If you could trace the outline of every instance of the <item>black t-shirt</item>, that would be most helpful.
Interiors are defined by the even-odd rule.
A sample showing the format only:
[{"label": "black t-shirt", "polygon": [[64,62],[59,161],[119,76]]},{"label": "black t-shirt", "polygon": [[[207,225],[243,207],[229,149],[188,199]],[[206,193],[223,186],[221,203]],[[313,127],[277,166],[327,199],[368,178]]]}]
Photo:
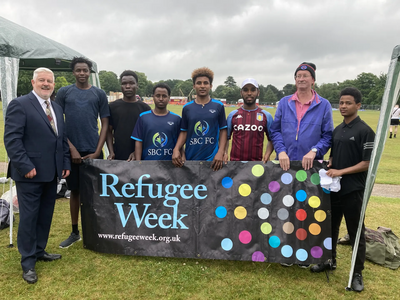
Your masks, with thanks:
[{"label": "black t-shirt", "polygon": [[114,132],[114,147],[115,159],[122,160],[126,160],[129,156],[135,149],[135,140],[131,139],[132,132],[138,119],[140,114],[145,111],[151,110],[150,106],[143,102],[139,101],[131,103],[123,101],[121,98],[109,104],[110,110],[110,124],[113,128]]},{"label": "black t-shirt", "polygon": [[[373,130],[363,121],[358,117],[348,124],[344,123],[344,122],[337,126],[333,132],[332,148],[330,155],[332,158],[332,169],[342,169],[353,166],[363,161],[370,161],[370,159],[374,144],[375,134]],[[342,196],[351,192],[364,189],[367,175],[367,171],[363,172],[343,175],[341,181],[341,189],[338,193]]]}]

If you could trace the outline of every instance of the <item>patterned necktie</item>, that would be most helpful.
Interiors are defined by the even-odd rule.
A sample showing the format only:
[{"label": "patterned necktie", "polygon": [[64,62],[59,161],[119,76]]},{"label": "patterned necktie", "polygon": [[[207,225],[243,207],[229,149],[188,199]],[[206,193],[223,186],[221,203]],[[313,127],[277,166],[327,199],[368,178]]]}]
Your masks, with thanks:
[{"label": "patterned necktie", "polygon": [[54,121],[51,111],[50,106],[50,104],[48,100],[45,100],[46,108],[46,114],[49,121],[53,130],[57,136],[57,132]]}]

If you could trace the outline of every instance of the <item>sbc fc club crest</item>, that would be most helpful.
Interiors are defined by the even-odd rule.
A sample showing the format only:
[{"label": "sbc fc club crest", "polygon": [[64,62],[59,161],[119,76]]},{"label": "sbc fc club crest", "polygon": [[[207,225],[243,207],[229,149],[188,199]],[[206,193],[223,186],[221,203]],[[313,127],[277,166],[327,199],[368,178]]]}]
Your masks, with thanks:
[{"label": "sbc fc club crest", "polygon": [[198,136],[206,136],[209,131],[209,124],[205,121],[199,121],[195,124],[194,131]]},{"label": "sbc fc club crest", "polygon": [[167,144],[168,140],[168,138],[166,134],[162,132],[157,132],[157,133],[153,135],[153,140],[152,138],[153,144],[154,146],[159,147],[163,147]]}]

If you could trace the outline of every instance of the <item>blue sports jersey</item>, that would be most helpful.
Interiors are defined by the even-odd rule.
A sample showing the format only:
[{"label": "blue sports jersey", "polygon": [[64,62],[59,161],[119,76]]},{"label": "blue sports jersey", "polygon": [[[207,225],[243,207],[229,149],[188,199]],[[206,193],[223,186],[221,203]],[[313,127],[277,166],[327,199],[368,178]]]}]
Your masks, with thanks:
[{"label": "blue sports jersey", "polygon": [[91,153],[95,152],[99,141],[98,116],[102,119],[110,116],[109,108],[108,104],[107,97],[104,91],[94,86],[88,89],[80,89],[74,84],[59,89],[56,98],[56,102],[62,107],[65,118],[66,129],[68,138],[78,151]]},{"label": "blue sports jersey", "polygon": [[133,131],[131,138],[138,141],[142,142],[142,160],[172,160],[172,154],[180,132],[181,118],[180,116],[170,111],[167,115],[161,116],[156,115],[151,111],[147,111],[142,113],[141,113]]},{"label": "blue sports jersey", "polygon": [[183,107],[182,114],[181,131],[187,131],[185,154],[187,160],[203,160],[212,161],[218,151],[219,135],[220,130],[227,128],[227,125],[223,103],[212,98],[211,101],[204,105],[198,104],[193,101],[189,102]]}]

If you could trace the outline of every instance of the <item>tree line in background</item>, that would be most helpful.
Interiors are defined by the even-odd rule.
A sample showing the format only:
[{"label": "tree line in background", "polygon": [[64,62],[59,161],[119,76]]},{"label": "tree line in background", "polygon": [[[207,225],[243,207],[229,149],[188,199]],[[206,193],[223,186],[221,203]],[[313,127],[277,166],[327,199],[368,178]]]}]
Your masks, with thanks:
[{"label": "tree line in background", "polygon": [[[363,72],[356,77],[356,79],[333,83],[324,83],[320,85],[315,84],[315,89],[318,94],[327,99],[333,104],[339,103],[339,96],[340,92],[343,88],[352,86],[358,88],[361,92],[363,96],[363,105],[380,105],[381,103],[387,78],[387,74],[381,74],[377,76],[371,73],[367,73]],[[273,85],[264,85],[260,84],[260,93],[259,100],[260,104],[274,104],[285,96],[293,94],[296,90],[295,84],[286,84],[281,91]],[[237,103],[237,100],[241,98],[239,87],[233,76],[228,76],[223,84],[213,88],[212,94],[213,98],[226,99],[228,103]],[[159,81],[170,85],[172,96],[182,96],[191,98],[195,93],[191,79],[183,80],[173,79]],[[117,92],[121,92],[118,76],[113,71],[99,71],[99,77],[102,88],[108,95],[110,91]],[[19,75],[17,95],[21,95],[29,93],[32,89],[31,82],[33,71],[27,71],[21,70]],[[139,87],[137,94],[142,97],[151,96],[153,86],[159,82],[151,82],[144,73],[136,71],[139,79]],[[56,92],[62,87],[74,83],[75,79],[71,72],[55,72],[55,90]]]}]

